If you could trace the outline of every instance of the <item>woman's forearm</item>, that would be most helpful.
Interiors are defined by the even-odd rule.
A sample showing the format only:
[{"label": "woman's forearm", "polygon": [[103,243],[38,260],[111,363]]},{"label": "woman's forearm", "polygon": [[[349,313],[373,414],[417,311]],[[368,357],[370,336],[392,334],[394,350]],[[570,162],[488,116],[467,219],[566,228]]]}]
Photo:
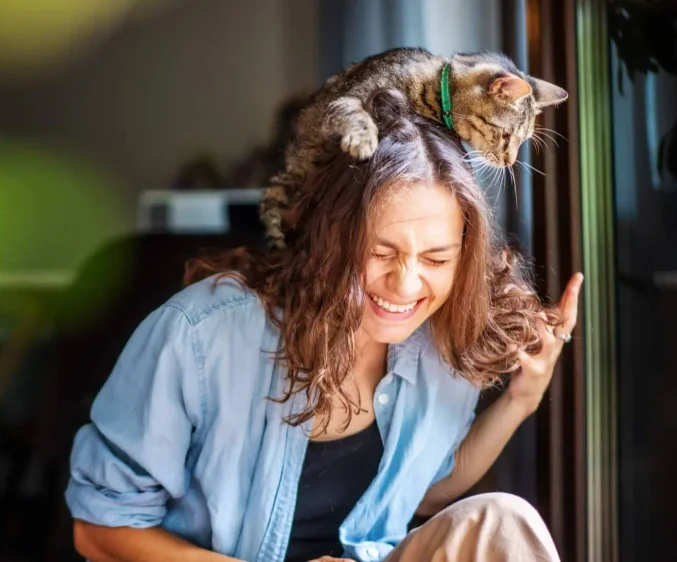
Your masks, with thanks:
[{"label": "woman's forearm", "polygon": [[449,475],[430,488],[418,509],[419,515],[431,515],[441,510],[476,484],[494,463],[518,427],[533,411],[511,398],[508,393],[504,393],[476,419],[464,440],[457,449],[454,467]]},{"label": "woman's forearm", "polygon": [[93,525],[82,521],[76,520],[74,524],[74,540],[76,549],[79,554],[93,562],[154,562],[160,560],[167,562],[243,562],[236,559],[200,548],[160,528],[136,529],[127,527],[113,528]]}]

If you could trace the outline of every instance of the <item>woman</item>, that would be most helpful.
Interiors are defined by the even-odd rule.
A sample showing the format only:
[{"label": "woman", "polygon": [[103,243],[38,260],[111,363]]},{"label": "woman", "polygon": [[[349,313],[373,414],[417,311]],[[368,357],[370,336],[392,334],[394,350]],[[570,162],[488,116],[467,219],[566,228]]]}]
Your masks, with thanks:
[{"label": "woman", "polygon": [[[357,164],[340,153],[313,178],[289,222],[298,227],[286,253],[261,257],[237,251],[211,263],[197,263],[189,272],[189,282],[216,272],[222,275],[195,282],[146,319],[132,337],[92,408],[92,423],[80,430],[75,440],[67,499],[74,518],[76,548],[92,560],[298,561],[345,559],[361,561],[482,560],[557,560],[557,554],[543,522],[525,501],[502,493],[477,496],[446,507],[484,475],[519,424],[537,408],[550,379],[556,359],[575,324],[580,274],[571,280],[558,310],[542,308],[513,255],[493,244],[490,215],[456,140],[440,127],[408,112],[405,100],[395,92],[379,92],[370,108],[382,132],[378,149],[371,161]],[[507,372],[514,373],[505,393],[473,423],[479,390]],[[435,517],[407,535],[407,525],[415,514]]]}]

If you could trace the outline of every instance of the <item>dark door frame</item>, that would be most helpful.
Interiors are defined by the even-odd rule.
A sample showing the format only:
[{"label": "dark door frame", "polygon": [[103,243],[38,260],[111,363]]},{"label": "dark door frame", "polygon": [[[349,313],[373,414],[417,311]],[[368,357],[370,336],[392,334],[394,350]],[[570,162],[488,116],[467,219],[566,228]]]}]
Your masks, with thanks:
[{"label": "dark door frame", "polygon": [[610,104],[605,0],[527,0],[527,27],[530,73],[565,87],[571,96],[563,106],[541,116],[539,126],[551,128],[559,146],[532,156],[533,166],[545,173],[533,175],[533,252],[539,289],[544,296],[556,301],[575,270],[586,274],[577,330],[563,353],[548,394],[538,413],[538,499],[564,561],[613,562],[617,560],[616,463],[615,415],[614,256]]}]

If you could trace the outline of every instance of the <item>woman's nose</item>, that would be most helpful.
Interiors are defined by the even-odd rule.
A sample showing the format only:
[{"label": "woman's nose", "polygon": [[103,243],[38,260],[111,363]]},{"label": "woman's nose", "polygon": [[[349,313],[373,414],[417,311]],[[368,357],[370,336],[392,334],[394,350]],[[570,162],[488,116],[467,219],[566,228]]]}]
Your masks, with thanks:
[{"label": "woman's nose", "polygon": [[422,285],[418,263],[412,260],[413,261],[403,262],[399,264],[399,270],[396,275],[397,281],[396,293],[403,298],[417,296],[420,292]]}]

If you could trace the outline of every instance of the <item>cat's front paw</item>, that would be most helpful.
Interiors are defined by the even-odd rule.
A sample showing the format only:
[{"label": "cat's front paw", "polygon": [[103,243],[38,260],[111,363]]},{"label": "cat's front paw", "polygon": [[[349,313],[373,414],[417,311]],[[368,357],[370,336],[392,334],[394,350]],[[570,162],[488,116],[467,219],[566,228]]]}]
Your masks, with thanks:
[{"label": "cat's front paw", "polygon": [[354,158],[360,160],[365,160],[371,157],[377,148],[378,142],[378,130],[373,121],[369,120],[363,124],[361,128],[352,131],[342,137],[341,143],[341,147],[344,152],[348,153]]}]

